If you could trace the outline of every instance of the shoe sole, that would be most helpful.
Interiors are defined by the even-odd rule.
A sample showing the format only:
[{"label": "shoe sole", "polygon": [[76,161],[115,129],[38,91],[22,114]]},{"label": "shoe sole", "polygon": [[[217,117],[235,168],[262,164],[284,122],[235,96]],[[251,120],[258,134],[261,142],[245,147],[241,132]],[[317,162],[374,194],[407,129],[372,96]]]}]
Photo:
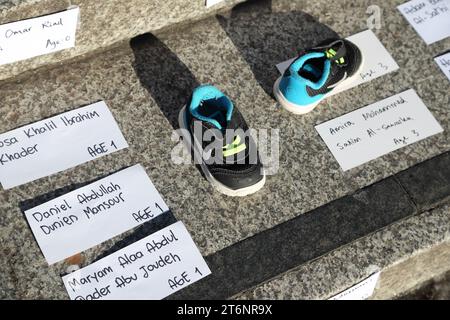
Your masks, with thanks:
[{"label": "shoe sole", "polygon": [[[266,176],[263,171],[263,179],[257,183],[251,186],[245,188],[237,189],[232,189],[226,186],[216,179],[214,177],[209,170],[203,160],[203,156],[201,150],[197,144],[195,140],[189,132],[185,119],[186,106],[184,106],[180,112],[178,120],[180,128],[183,129],[182,132],[183,140],[185,141],[185,145],[189,151],[193,150],[194,154],[195,154],[194,159],[202,159],[202,163],[200,165],[201,169],[204,174],[206,178],[210,183],[214,187],[221,193],[231,197],[244,197],[253,194],[262,189],[265,184]],[[189,141],[194,141],[193,146]],[[185,135],[189,134],[189,136]]]},{"label": "shoe sole", "polygon": [[324,96],[321,100],[312,104],[306,105],[299,105],[289,102],[284,96],[279,88],[279,84],[283,76],[279,77],[276,81],[273,88],[273,92],[276,99],[279,104],[286,110],[292,113],[297,115],[306,114],[312,111],[324,100],[330,96],[339,93],[335,91],[341,88],[347,86],[351,84],[357,80],[360,73],[364,66],[364,59],[362,58],[361,66],[360,66],[353,76],[347,79],[341,83],[330,92]]}]

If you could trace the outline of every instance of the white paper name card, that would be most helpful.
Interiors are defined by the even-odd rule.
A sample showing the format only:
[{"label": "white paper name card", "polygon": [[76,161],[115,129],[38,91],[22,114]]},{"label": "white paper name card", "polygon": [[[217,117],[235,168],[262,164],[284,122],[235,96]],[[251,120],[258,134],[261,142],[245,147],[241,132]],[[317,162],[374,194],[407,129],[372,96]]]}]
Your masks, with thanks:
[{"label": "white paper name card", "polygon": [[152,219],[168,210],[168,208],[141,165],[135,165],[105,178],[26,211],[25,214],[34,235],[48,263],[54,263],[81,252]]},{"label": "white paper name card", "polygon": [[210,270],[182,222],[177,222],[106,257],[84,268],[63,277],[64,284],[69,295],[72,300],[160,300],[205,277],[210,274]]},{"label": "white paper name card", "polygon": [[443,72],[447,77],[450,81],[450,52],[448,53],[434,59]]},{"label": "white paper name card", "polygon": [[100,102],[64,113],[8,132],[0,135],[0,181],[3,188],[7,189],[47,176],[128,147],[127,143],[110,111],[104,102]]},{"label": "white paper name card", "polygon": [[329,299],[330,300],[366,300],[372,296],[378,282],[380,276],[380,272],[377,272],[358,284]]},{"label": "white paper name card", "polygon": [[208,8],[217,4],[224,1],[225,0],[206,0],[206,7]]},{"label": "white paper name card", "polygon": [[450,0],[412,0],[397,7],[404,16],[428,45],[450,36]]},{"label": "white paper name card", "polygon": [[[376,36],[371,30],[367,30],[349,37],[346,39],[357,45],[361,51],[364,58],[363,68],[359,73],[358,78],[352,83],[344,87],[338,88],[332,91],[329,95],[333,95],[339,93],[375,79],[399,69],[399,66]],[[282,75],[295,59],[294,58],[276,65]]]},{"label": "white paper name card", "polygon": [[0,25],[0,65],[6,64],[46,54],[55,52],[75,46],[76,31],[78,21],[79,7],[57,13],[40,17]]},{"label": "white paper name card", "polygon": [[413,89],[404,92],[316,126],[316,129],[344,171],[349,170],[388,153],[436,134],[442,132],[442,128]]}]

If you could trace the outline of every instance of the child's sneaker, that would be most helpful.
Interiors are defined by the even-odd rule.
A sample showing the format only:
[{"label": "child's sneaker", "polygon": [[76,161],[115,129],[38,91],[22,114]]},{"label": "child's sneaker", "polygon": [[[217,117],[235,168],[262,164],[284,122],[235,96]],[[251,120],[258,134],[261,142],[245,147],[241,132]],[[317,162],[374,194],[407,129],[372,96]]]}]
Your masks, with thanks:
[{"label": "child's sneaker", "polygon": [[[199,163],[206,178],[219,191],[229,196],[245,196],[257,192],[265,185],[265,176],[263,166],[260,160],[255,142],[249,134],[248,127],[240,112],[226,95],[213,86],[205,85],[195,89],[187,104],[180,112],[179,123],[183,133],[183,137],[190,150],[194,151],[194,159]],[[215,146],[211,149],[212,141]]]},{"label": "child's sneaker", "polygon": [[342,39],[343,40],[336,40],[326,45],[307,50],[299,55],[292,63],[282,76],[276,82],[274,86],[274,95],[280,105],[287,110],[296,114],[304,114],[311,111],[324,99],[334,91],[350,84],[357,79],[362,68],[363,64],[363,59],[360,49],[350,41]]}]

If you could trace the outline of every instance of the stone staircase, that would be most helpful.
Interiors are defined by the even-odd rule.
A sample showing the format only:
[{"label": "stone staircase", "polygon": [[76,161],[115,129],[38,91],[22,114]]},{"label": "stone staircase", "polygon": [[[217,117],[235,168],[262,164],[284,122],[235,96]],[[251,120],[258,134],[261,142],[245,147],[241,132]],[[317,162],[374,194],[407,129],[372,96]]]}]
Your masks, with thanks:
[{"label": "stone staircase", "polygon": [[14,64],[0,66],[0,80],[15,76],[25,71],[48,65],[63,63],[69,59],[103,50],[110,46],[116,46],[120,43],[138,35],[148,32],[154,33],[181,24],[188,24],[215,14],[221,10],[227,9],[244,0],[226,0],[210,8],[206,8],[204,0],[170,0],[166,1],[158,0],[131,0],[127,1],[119,0],[98,1],[94,0],[1,0],[0,5],[0,20],[1,24],[49,14],[65,10],[73,6],[78,6],[81,13],[77,33],[76,47],[51,55],[41,56]]},{"label": "stone staircase", "polygon": [[[395,8],[404,1],[373,0],[369,2],[383,9],[383,28],[374,31],[400,66],[399,71],[330,98],[313,113],[298,117],[277,109],[270,90],[279,73],[274,65],[291,57],[301,48],[310,46],[337,33],[342,37],[366,30],[368,1],[342,2],[294,0],[226,1],[207,10],[203,0],[140,0],[120,1],[0,0],[0,24],[62,10],[72,5],[80,6],[81,16],[76,48],[0,67],[0,133],[50,116],[101,100],[107,103],[129,144],[130,148],[16,188],[0,191],[0,297],[14,299],[68,299],[60,277],[68,266],[63,262],[48,267],[21,211],[24,207],[38,204],[42,196],[50,197],[130,165],[141,163],[172,211],[136,229],[116,237],[83,253],[86,265],[178,220],[183,221],[211,268],[212,275],[168,298],[237,298],[326,299],[363,280],[376,271],[381,271],[381,278],[373,298],[394,298],[449,270],[450,194],[449,84],[432,59],[450,46],[450,38],[427,47]],[[280,129],[280,160],[277,174],[269,177],[264,189],[255,195],[234,201],[214,191],[195,166],[173,164],[170,153],[177,143],[171,139],[179,110],[194,87],[202,83],[214,83],[232,97],[252,128]],[[342,171],[315,130],[315,125],[410,88],[414,88],[444,129],[443,133],[391,153],[347,172]]]}]

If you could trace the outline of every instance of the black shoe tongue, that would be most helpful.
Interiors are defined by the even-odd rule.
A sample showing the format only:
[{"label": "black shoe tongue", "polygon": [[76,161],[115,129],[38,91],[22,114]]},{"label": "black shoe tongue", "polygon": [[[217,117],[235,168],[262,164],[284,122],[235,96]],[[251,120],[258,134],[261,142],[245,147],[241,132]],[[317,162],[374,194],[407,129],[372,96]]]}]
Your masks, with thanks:
[{"label": "black shoe tongue", "polygon": [[341,39],[336,39],[330,43],[327,39],[327,44],[320,45],[317,47],[313,48],[313,51],[320,52],[326,52],[330,49],[332,49],[336,52],[335,55],[329,60],[335,61],[339,61],[339,59],[346,56],[347,52],[346,45],[345,47],[345,42]]},{"label": "black shoe tongue", "polygon": [[228,162],[231,161],[234,163],[245,160],[248,156],[249,149],[248,144],[248,139],[246,139],[246,132],[244,131],[247,127],[243,121],[239,113],[233,113],[231,120],[227,122],[225,127],[220,130],[213,124],[209,122],[203,122],[203,134],[207,130],[212,130],[210,131],[213,135],[215,141],[222,141],[222,147],[224,151],[228,149],[233,149],[234,145],[238,142],[240,143],[237,145],[245,144],[246,148],[242,151],[227,157],[224,156],[224,160]]},{"label": "black shoe tongue", "polygon": [[236,117],[234,113],[230,121],[227,122],[227,126],[226,129],[235,130],[244,128],[243,127],[243,125],[241,121],[240,122],[240,117],[237,116]]},{"label": "black shoe tongue", "polygon": [[224,147],[229,144],[233,143],[234,140],[237,135],[240,135],[242,140],[243,138],[243,133],[242,124],[239,120],[238,117],[233,116],[230,121],[227,122],[227,125],[225,129],[222,133],[224,134],[224,139],[223,144],[224,142]]},{"label": "black shoe tongue", "polygon": [[203,127],[208,130],[210,129],[214,129],[218,130],[218,129],[213,123],[205,121],[203,121]]}]

